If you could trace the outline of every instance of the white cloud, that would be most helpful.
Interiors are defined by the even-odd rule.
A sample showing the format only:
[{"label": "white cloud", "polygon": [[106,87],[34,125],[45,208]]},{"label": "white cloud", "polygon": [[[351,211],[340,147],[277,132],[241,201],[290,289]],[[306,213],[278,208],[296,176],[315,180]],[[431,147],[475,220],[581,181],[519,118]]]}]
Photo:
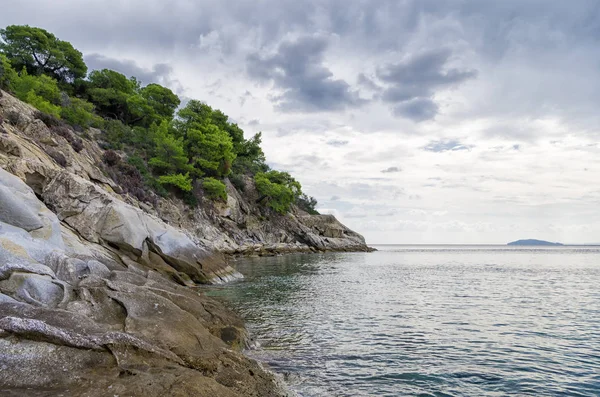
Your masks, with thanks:
[{"label": "white cloud", "polygon": [[[597,181],[600,170],[600,113],[596,112],[600,97],[600,53],[594,32],[599,30],[597,11],[587,2],[507,1],[497,2],[466,1],[458,3],[440,0],[352,2],[338,0],[276,1],[173,1],[167,6],[157,1],[133,1],[107,7],[105,2],[22,0],[2,9],[0,25],[25,24],[41,26],[72,42],[87,55],[97,54],[160,79],[186,97],[200,99],[228,114],[244,128],[247,138],[262,130],[265,154],[272,165],[291,171],[300,180],[306,192],[320,200],[324,212],[333,213],[373,243],[502,243],[519,238],[538,238],[567,242],[600,242],[600,189]],[[248,74],[248,57],[254,53],[260,61],[253,66],[270,66],[267,77],[258,81]],[[429,59],[428,68],[412,67]],[[286,112],[276,106],[282,102],[290,105]]]}]

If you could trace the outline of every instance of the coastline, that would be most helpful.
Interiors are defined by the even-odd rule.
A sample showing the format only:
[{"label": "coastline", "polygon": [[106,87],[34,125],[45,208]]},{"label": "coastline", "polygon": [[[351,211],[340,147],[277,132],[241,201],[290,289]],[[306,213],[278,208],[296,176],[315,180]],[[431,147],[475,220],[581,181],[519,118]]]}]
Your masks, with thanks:
[{"label": "coastline", "polygon": [[[289,391],[282,391],[276,376],[241,352],[247,342],[247,331],[242,320],[222,303],[202,294],[203,285],[229,282],[241,276],[229,262],[243,256],[264,256],[335,251],[370,251],[361,235],[347,228],[330,215],[310,215],[296,208],[286,215],[272,213],[258,205],[249,178],[244,196],[227,180],[227,202],[211,203],[192,208],[177,198],[159,198],[153,207],[124,193],[108,175],[102,165],[103,150],[95,140],[82,139],[82,149],[76,151],[64,137],[56,134],[38,118],[37,110],[4,92],[0,98],[0,116],[19,115],[14,123],[3,122],[0,137],[0,233],[0,346],[7,353],[0,357],[0,366],[10,369],[0,372],[0,387],[9,394],[22,392],[85,395],[89,397],[112,395],[155,397],[166,395],[209,395],[217,397],[245,397],[290,396]],[[61,152],[66,164],[58,164],[52,155]]]}]

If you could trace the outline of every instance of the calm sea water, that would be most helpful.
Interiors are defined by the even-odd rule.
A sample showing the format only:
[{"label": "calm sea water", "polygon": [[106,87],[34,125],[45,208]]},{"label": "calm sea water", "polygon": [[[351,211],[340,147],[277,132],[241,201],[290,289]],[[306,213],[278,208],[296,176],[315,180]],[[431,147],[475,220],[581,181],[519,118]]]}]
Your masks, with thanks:
[{"label": "calm sea water", "polygon": [[600,396],[600,247],[531,248],[455,246],[377,246],[379,252],[299,255],[243,260],[236,267],[246,276],[245,280],[212,290],[212,294],[221,296],[246,319],[250,332],[260,346],[249,353],[284,375],[289,385],[301,396]]}]

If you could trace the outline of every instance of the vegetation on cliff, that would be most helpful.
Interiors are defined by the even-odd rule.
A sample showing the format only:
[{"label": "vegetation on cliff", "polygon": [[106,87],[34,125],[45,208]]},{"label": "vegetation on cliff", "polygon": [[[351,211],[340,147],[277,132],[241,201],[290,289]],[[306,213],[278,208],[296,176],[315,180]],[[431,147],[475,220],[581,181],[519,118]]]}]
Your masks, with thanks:
[{"label": "vegetation on cliff", "polygon": [[[259,202],[279,213],[287,213],[293,204],[315,215],[316,200],[303,194],[300,183],[287,173],[270,170],[261,147],[261,132],[246,140],[243,130],[224,113],[197,100],[191,100],[181,107],[181,100],[169,88],[154,84],[143,86],[139,80],[108,69],[88,71],[81,52],[44,29],[27,26],[12,25],[0,30],[0,87],[41,111],[39,118],[55,132],[64,136],[77,152],[82,140],[63,127],[69,124],[85,138],[88,127],[101,129],[101,145],[105,150],[104,163],[108,173],[129,193],[146,202],[154,193],[165,196],[169,193],[180,195],[189,203],[196,203],[200,195],[216,200],[227,200],[224,178],[228,178],[239,188],[244,177],[252,177],[261,196]],[[124,151],[125,158],[120,157],[115,151]]]}]

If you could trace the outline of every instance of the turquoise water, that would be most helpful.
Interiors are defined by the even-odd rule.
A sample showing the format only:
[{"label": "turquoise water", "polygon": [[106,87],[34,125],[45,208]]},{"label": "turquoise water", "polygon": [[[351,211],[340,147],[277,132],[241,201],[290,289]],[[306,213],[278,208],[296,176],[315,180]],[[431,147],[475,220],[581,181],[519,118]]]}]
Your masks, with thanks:
[{"label": "turquoise water", "polygon": [[379,252],[299,255],[243,260],[235,265],[246,276],[245,280],[211,291],[223,298],[246,319],[250,332],[260,346],[249,353],[284,375],[287,382],[300,396],[600,396],[600,247],[521,248],[496,246],[378,246]]}]

